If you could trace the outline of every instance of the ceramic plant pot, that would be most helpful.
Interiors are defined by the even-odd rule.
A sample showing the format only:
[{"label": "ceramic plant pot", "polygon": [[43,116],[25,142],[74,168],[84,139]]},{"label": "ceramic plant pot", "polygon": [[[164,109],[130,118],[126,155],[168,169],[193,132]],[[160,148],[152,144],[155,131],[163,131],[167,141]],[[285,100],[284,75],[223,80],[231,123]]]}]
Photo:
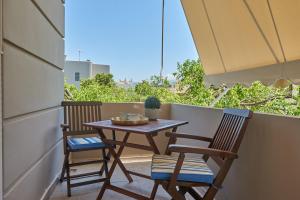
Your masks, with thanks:
[{"label": "ceramic plant pot", "polygon": [[153,109],[145,108],[145,116],[149,118],[149,120],[157,120],[159,117],[159,109]]}]

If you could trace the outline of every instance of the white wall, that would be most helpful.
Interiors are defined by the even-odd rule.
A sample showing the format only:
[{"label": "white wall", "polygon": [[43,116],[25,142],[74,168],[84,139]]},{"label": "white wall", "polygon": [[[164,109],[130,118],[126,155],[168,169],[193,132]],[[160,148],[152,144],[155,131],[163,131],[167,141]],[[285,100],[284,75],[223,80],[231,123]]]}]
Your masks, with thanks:
[{"label": "white wall", "polygon": [[64,75],[66,80],[69,84],[74,84],[78,89],[80,86],[80,81],[75,81],[75,73],[78,72],[80,73],[80,80],[86,79],[90,78],[90,71],[92,64],[90,61],[65,61]]},{"label": "white wall", "polygon": [[70,61],[66,60],[65,63],[64,73],[65,79],[69,84],[74,84],[78,89],[80,86],[80,81],[75,81],[75,73],[78,72],[80,73],[80,80],[82,80],[94,77],[95,75],[99,73],[103,73],[107,74],[110,73],[110,67],[109,65],[93,64],[92,62],[88,61]]},{"label": "white wall", "polygon": [[97,74],[102,74],[100,73],[109,74],[110,72],[110,67],[109,65],[93,64],[92,63],[91,70],[91,77],[93,77]]},{"label": "white wall", "polygon": [[63,74],[62,70],[64,66],[64,5],[62,0],[3,0],[3,45],[4,53],[2,65],[3,75],[3,112],[3,163],[4,181],[3,185],[4,191],[4,199],[9,200],[30,200],[40,199],[45,193],[49,187],[56,179],[61,167],[62,157],[63,153],[62,148],[62,135],[59,126],[62,120],[62,112],[60,104],[63,99]]},{"label": "white wall", "polygon": [[[234,163],[229,172],[225,180],[223,189],[220,190],[217,196],[217,200],[284,200],[300,199],[299,186],[300,175],[299,171],[300,167],[300,156],[299,152],[300,140],[300,118],[292,117],[279,116],[267,114],[255,113],[249,124],[243,141],[240,148],[239,157]],[[186,120],[190,122],[187,126],[181,128],[180,131],[191,133],[198,135],[213,136],[222,115],[222,110],[201,107],[181,105],[171,105],[171,118]],[[215,169],[215,165],[210,165]],[[188,141],[179,141],[186,143]],[[202,143],[197,145],[206,145]]]}]

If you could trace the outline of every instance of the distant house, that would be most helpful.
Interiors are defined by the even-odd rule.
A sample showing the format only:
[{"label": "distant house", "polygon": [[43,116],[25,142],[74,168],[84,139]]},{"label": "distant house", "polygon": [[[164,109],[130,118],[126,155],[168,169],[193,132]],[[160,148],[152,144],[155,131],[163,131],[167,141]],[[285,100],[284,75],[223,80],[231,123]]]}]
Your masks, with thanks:
[{"label": "distant house", "polygon": [[127,80],[126,78],[123,80],[119,80],[117,83],[118,86],[126,88],[130,88],[135,86],[136,84],[136,82],[135,84],[131,78],[131,80]]},{"label": "distant house", "polygon": [[91,78],[93,78],[96,74],[101,73],[107,74],[110,73],[110,67],[109,65],[95,64],[90,61],[71,61],[67,60],[66,62],[65,60],[64,75],[67,83],[72,84],[74,84],[78,89],[80,86],[80,80]]}]

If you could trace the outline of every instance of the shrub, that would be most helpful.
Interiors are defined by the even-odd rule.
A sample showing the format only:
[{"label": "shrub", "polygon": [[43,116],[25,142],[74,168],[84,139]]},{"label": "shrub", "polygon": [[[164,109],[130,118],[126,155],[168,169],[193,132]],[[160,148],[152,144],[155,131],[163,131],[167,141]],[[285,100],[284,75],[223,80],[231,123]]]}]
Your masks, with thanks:
[{"label": "shrub", "polygon": [[149,96],[145,101],[145,105],[144,103],[145,108],[150,109],[160,109],[161,103],[159,99],[157,97],[153,96]]}]

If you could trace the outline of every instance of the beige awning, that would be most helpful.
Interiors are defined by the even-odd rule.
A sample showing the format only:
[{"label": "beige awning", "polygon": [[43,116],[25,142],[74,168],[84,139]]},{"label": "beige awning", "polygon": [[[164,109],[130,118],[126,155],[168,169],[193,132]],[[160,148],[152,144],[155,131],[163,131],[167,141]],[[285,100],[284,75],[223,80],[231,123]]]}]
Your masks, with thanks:
[{"label": "beige awning", "polygon": [[196,46],[207,76],[207,81],[214,84],[223,83],[234,83],[238,82],[249,83],[255,80],[260,80],[266,83],[270,83],[277,79],[284,78],[290,79],[297,82],[300,77],[300,0],[181,0],[194,40]]}]

